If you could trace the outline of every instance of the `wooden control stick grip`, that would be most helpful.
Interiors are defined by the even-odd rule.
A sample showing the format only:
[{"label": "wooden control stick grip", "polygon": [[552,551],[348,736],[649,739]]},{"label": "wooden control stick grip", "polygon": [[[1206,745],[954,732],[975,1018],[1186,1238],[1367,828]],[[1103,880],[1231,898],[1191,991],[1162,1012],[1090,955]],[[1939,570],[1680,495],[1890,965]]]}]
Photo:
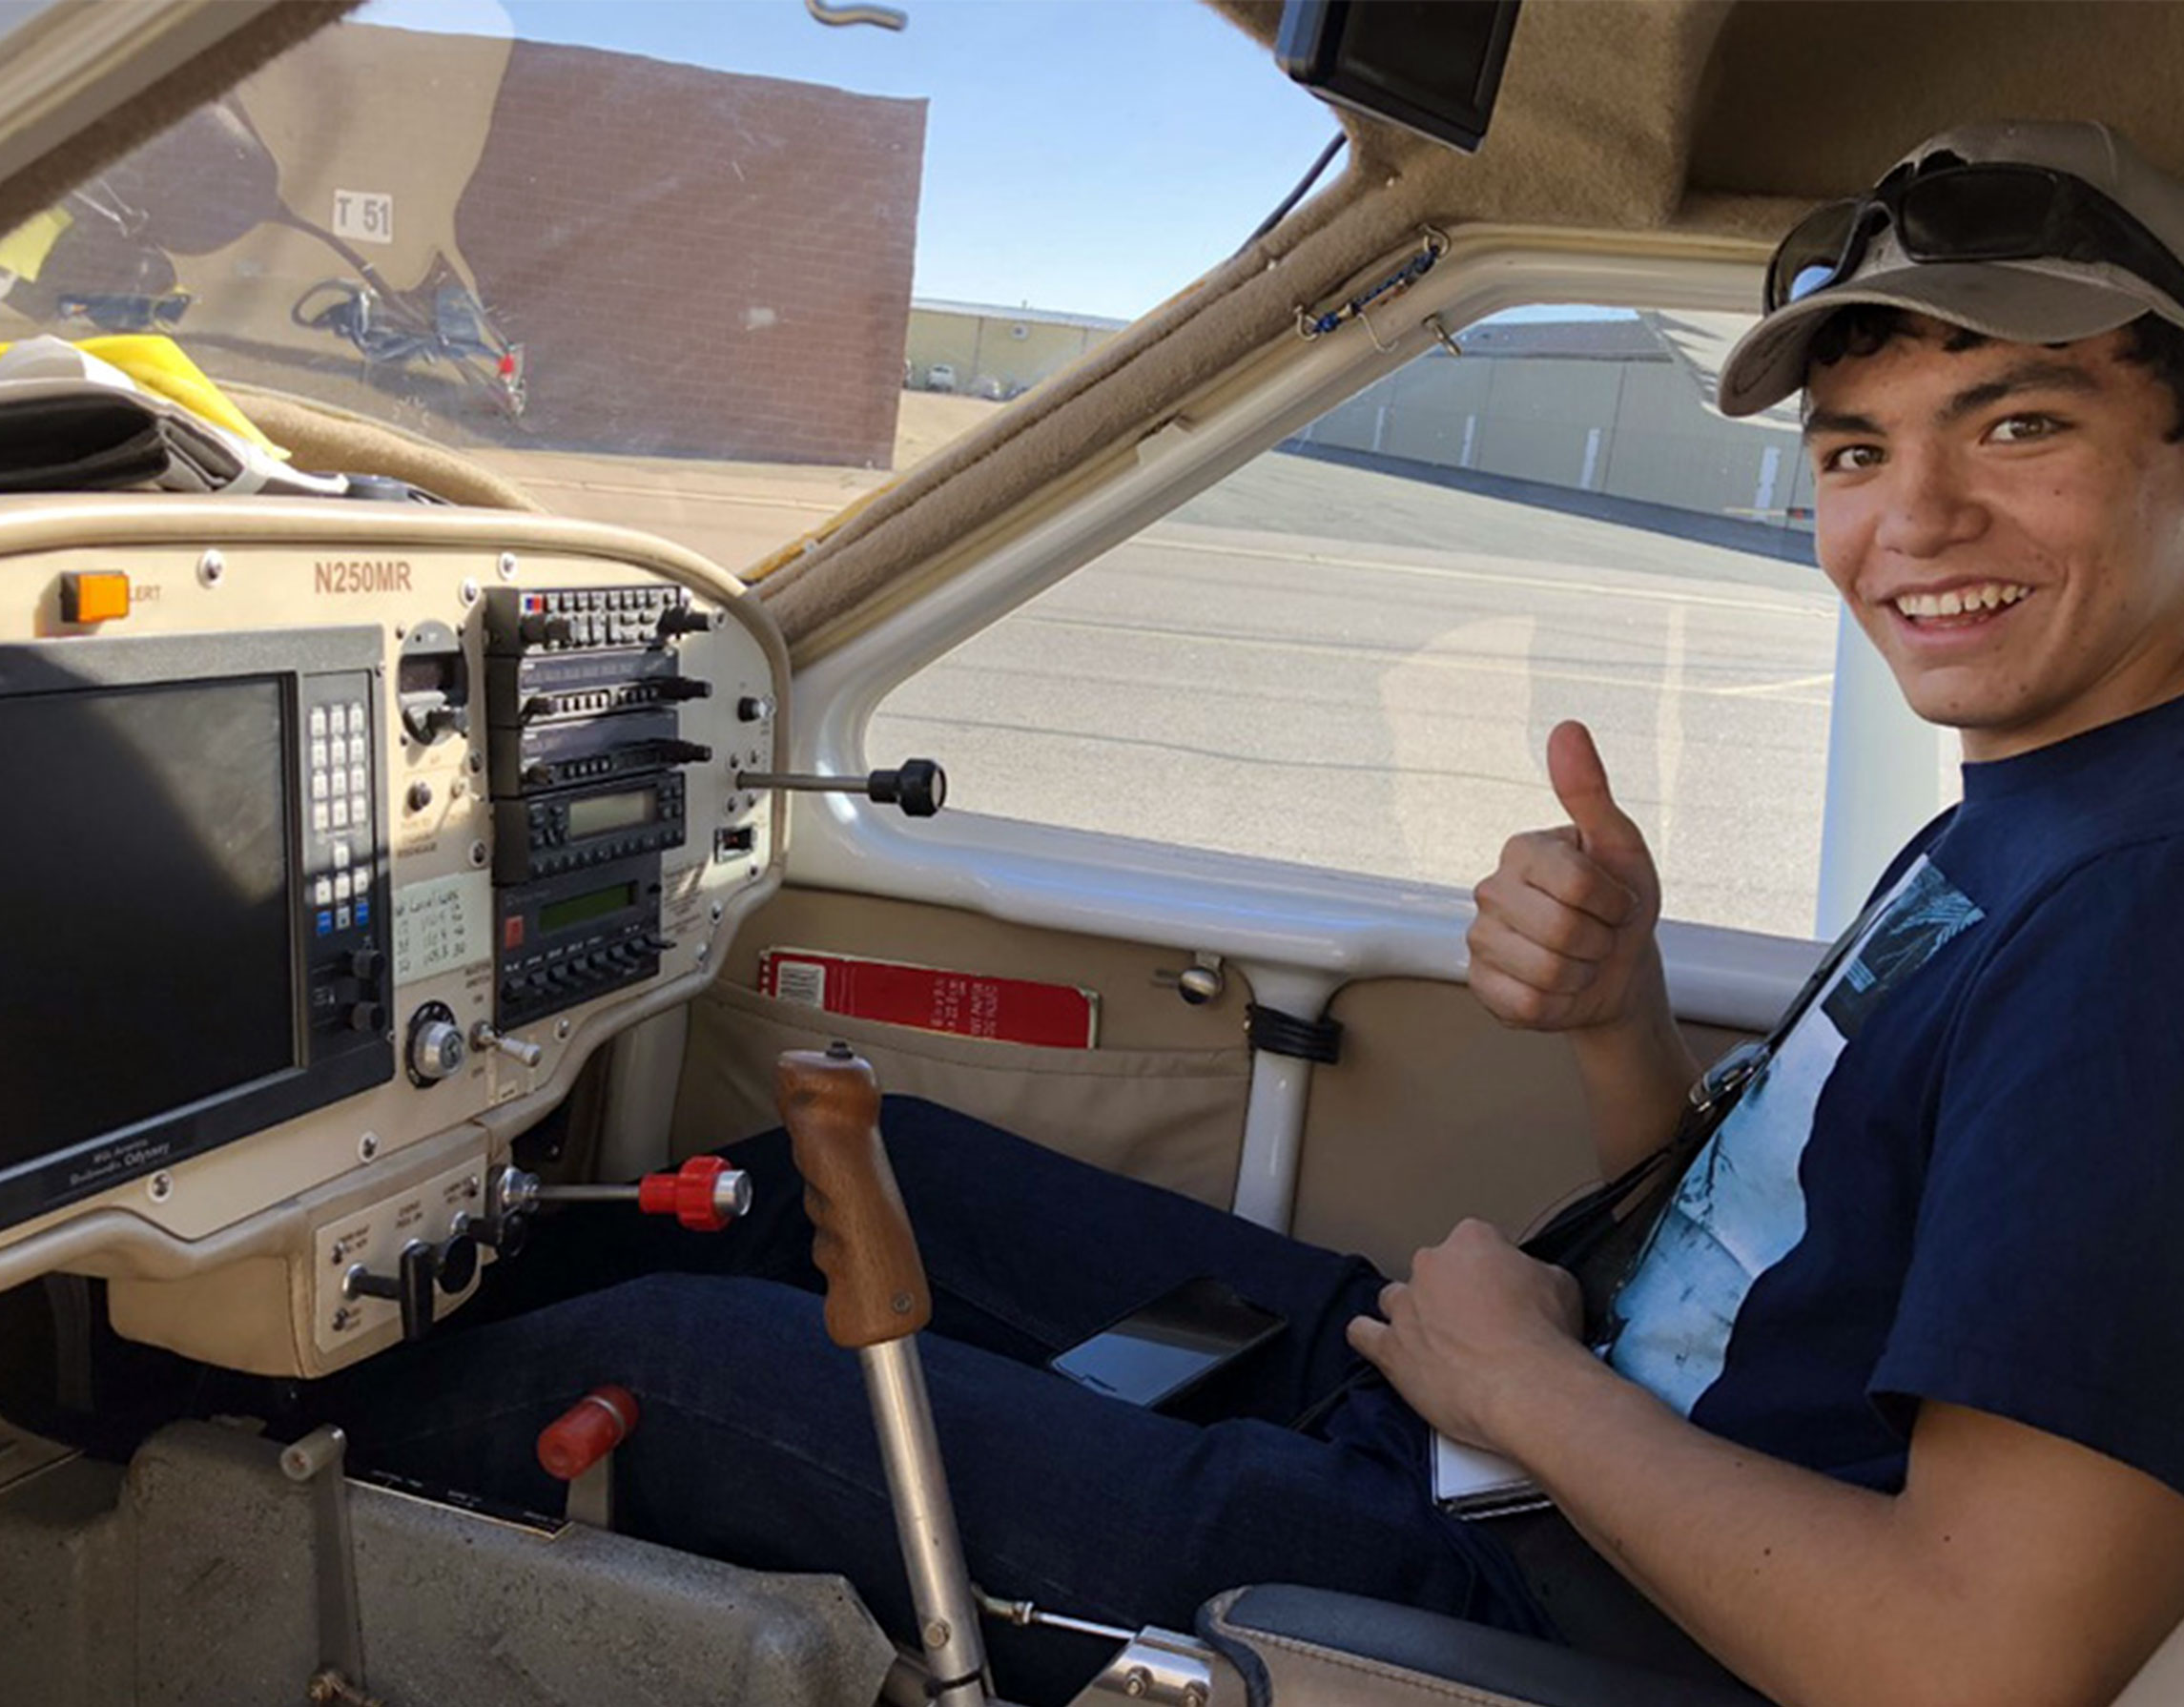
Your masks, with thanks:
[{"label": "wooden control stick grip", "polygon": [[923,1327],[931,1316],[931,1297],[904,1204],[884,1151],[877,1122],[880,1091],[870,1066],[839,1041],[826,1052],[788,1051],[777,1058],[776,1104],[792,1138],[793,1158],[806,1183],[805,1206],[814,1227],[814,1259],[828,1281],[824,1318],[829,1335],[839,1347],[860,1349],[905,1338]]}]

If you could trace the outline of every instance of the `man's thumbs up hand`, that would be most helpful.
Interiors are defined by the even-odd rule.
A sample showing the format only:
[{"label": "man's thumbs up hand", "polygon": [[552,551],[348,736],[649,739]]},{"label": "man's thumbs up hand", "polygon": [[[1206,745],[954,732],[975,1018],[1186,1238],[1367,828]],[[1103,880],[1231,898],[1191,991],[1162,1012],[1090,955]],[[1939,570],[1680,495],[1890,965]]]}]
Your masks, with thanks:
[{"label": "man's thumbs up hand", "polygon": [[1547,752],[1549,777],[1557,800],[1569,817],[1579,851],[1613,874],[1638,888],[1641,883],[1659,894],[1652,859],[1638,826],[1616,804],[1606,771],[1589,730],[1580,722],[1560,723],[1550,734]]},{"label": "man's thumbs up hand", "polygon": [[1505,846],[1498,868],[1474,890],[1477,915],[1469,934],[1471,989],[1506,1024],[1527,1029],[1568,1031],[1613,1025],[1631,1018],[1634,996],[1659,979],[1638,980],[1639,969],[1654,966],[1654,931],[1660,906],[1659,876],[1640,830],[1617,804],[1592,735],[1582,723],[1565,722],[1551,731],[1547,757],[1550,781],[1570,823],[1514,836]]}]

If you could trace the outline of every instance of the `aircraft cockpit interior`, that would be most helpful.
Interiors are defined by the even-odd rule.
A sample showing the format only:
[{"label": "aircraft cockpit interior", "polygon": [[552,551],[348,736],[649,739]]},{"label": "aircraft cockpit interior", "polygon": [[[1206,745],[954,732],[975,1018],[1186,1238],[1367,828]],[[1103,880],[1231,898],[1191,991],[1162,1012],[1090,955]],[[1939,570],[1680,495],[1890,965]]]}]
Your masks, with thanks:
[{"label": "aircraft cockpit interior", "polygon": [[[1478,886],[1511,833],[1561,815],[1550,732],[1582,716],[1658,856],[1662,1028],[1699,1062],[1751,1059],[1899,843],[1961,786],[1816,571],[1814,483],[1795,398],[1732,420],[1720,385],[1782,231],[1968,104],[2046,113],[2075,93],[2178,164],[2184,3],[1696,0],[31,0],[0,5],[0,1707],[1377,1707],[1459,1698],[1546,1707],[1765,1707],[1680,1634],[1598,1654],[1428,1608],[1424,1586],[1220,1582],[1157,1618],[1077,1604],[1016,1559],[939,1369],[962,1314],[1007,1346],[1045,1332],[1012,1298],[938,1301],[917,1238],[945,1212],[974,1268],[1082,1172],[1021,1194],[970,1162],[990,1137],[1129,1183],[1176,1282],[1018,1357],[985,1450],[1039,1432],[1039,1391],[1098,1392],[1116,1439],[1194,1417],[1300,1327],[1194,1264],[1190,1229],[1285,1234],[1377,1283],[1471,1217],[1519,1234],[1602,1174],[1567,1040],[1503,1022],[1471,986]],[[1412,1419],[1436,1522],[1558,1522],[1539,1484]],[[828,1491],[797,1503],[769,1485],[755,1442],[777,1390],[834,1394],[826,1438],[775,1430]],[[795,1251],[752,1276],[800,1298],[760,1324],[682,1284],[789,1226]],[[1889,77],[1818,88],[1849,19],[1895,42]],[[2179,1631],[2116,1705],[2184,1698]],[[1358,1356],[1280,1440],[1384,1380]],[[723,1509],[752,1514],[749,1546],[689,1539]],[[885,1559],[878,1577],[832,1556],[839,1533]],[[1109,1249],[1062,1280],[1096,1297]]]},{"label": "aircraft cockpit interior", "polygon": [[29,835],[10,869],[5,1259],[11,1276],[79,1265],[103,1278],[117,1332],[228,1367],[309,1378],[354,1362],[461,1304],[492,1253],[514,1249],[525,1210],[505,1179],[511,1139],[563,1100],[592,1053],[700,984],[740,920],[778,877],[772,785],[787,679],[781,640],[737,586],[691,556],[571,528],[438,517],[421,530],[411,507],[268,502],[235,534],[206,500],[147,498],[87,527],[54,504],[13,505],[5,680],[7,788]]}]

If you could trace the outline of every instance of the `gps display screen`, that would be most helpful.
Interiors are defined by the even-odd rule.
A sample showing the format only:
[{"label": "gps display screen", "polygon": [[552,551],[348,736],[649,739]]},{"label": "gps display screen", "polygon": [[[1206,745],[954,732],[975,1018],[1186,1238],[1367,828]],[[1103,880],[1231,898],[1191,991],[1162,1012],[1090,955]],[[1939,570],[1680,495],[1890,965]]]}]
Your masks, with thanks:
[{"label": "gps display screen", "polygon": [[0,698],[0,798],[9,804],[0,878],[0,1172],[109,1134],[124,1143],[129,1127],[298,1064],[286,812],[288,765],[280,684],[271,677],[150,687],[88,689]]}]

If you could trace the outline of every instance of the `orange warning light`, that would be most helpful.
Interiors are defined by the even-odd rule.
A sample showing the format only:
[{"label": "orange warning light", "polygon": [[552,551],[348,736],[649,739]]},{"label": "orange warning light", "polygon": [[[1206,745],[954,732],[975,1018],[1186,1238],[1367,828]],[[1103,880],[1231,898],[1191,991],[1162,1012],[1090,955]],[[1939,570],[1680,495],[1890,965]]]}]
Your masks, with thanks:
[{"label": "orange warning light", "polygon": [[61,616],[65,622],[85,624],[101,623],[127,617],[131,607],[129,577],[122,571],[65,572],[61,578]]}]

